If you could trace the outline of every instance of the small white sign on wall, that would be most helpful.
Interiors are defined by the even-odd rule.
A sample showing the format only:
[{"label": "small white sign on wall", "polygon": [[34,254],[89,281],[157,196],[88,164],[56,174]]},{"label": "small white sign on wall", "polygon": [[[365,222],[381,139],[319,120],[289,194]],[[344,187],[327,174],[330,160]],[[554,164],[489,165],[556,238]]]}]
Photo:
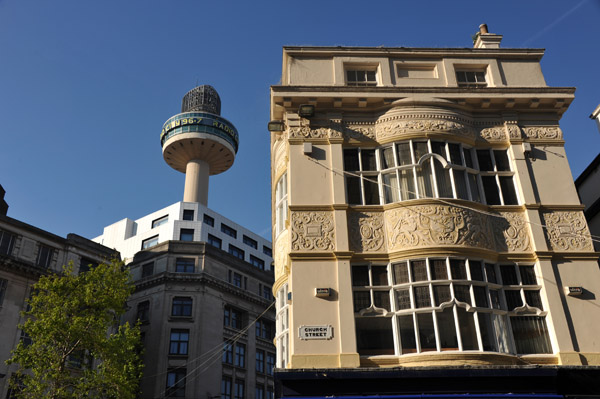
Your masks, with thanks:
[{"label": "small white sign on wall", "polygon": [[322,326],[300,326],[299,331],[299,335],[300,339],[307,340],[327,340],[332,338],[333,334],[333,330],[331,325],[324,325]]}]

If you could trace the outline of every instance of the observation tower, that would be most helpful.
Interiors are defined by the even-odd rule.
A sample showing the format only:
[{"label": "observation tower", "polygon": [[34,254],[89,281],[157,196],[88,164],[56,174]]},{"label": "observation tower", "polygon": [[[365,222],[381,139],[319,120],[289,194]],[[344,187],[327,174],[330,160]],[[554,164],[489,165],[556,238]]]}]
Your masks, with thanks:
[{"label": "observation tower", "polygon": [[160,138],[164,160],[173,168],[186,174],[183,202],[198,202],[207,207],[208,195],[208,184],[209,176],[218,174],[227,170],[232,166],[238,149],[239,139],[237,130],[232,123],[220,116],[221,106],[220,98],[216,90],[210,85],[202,85],[191,90],[183,97],[181,113],[173,116],[164,123]]}]

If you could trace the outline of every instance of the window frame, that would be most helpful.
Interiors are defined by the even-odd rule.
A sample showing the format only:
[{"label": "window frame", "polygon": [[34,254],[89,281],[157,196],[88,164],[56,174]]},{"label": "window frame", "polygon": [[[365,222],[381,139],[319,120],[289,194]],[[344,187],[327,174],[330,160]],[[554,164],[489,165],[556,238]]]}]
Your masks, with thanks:
[{"label": "window frame", "polygon": [[169,215],[168,214],[153,220],[151,224],[151,229],[158,227],[167,223],[169,219]]},{"label": "window frame", "polygon": [[159,244],[158,239],[159,241],[159,235],[155,235],[142,240],[141,245],[141,249],[143,250],[151,248]]},{"label": "window frame", "polygon": [[169,356],[188,356],[189,352],[190,336],[190,329],[182,329],[176,328],[170,330],[169,351]]},{"label": "window frame", "polygon": [[[494,352],[521,355],[533,353],[520,353],[516,342],[517,334],[511,326],[513,321],[527,319],[519,325],[538,329],[535,343],[525,342],[521,347],[542,349],[534,354],[553,353],[546,322],[547,311],[540,293],[542,288],[535,276],[535,265],[510,263],[498,264],[477,258],[433,257],[401,260],[384,264],[372,262],[352,264],[352,284],[358,352],[361,356],[390,355],[400,356],[413,353],[456,351]],[[368,342],[370,330],[378,331],[383,327],[385,331],[385,339],[380,338],[377,346]],[[507,308],[508,298],[505,292],[517,292],[521,300],[521,306]],[[497,277],[502,277],[502,268],[511,272],[510,285]],[[423,341],[427,334],[431,334],[433,340]],[[532,316],[538,319],[529,321]],[[536,294],[527,296],[527,292]]]},{"label": "window frame", "polygon": [[175,261],[175,273],[195,273],[195,268],[196,258],[178,257],[177,257]]},{"label": "window frame", "polygon": [[[209,233],[207,237],[207,243],[212,246],[219,249],[222,249],[222,239],[213,235]],[[217,244],[218,242],[218,245],[214,245]]]},{"label": "window frame", "polygon": [[171,312],[170,316],[180,318],[191,318],[193,314],[193,301],[192,297],[176,296],[172,298]]},{"label": "window frame", "polygon": [[194,229],[186,228],[182,228],[180,229],[179,240],[182,241],[190,242],[194,241],[194,237],[195,231]]},{"label": "window frame", "polygon": [[275,186],[275,202],[274,206],[275,210],[275,234],[276,238],[280,234],[287,229],[288,215],[288,192],[287,175],[287,171],[280,176]]},{"label": "window frame", "polygon": [[[431,139],[408,139],[394,142],[377,147],[347,147],[343,149],[346,193],[346,202],[351,205],[382,205],[416,199],[441,198],[465,200],[490,205],[520,205],[520,199],[516,184],[514,165],[510,158],[508,148],[502,149],[487,147],[472,147],[462,143],[445,140]],[[489,171],[480,165],[480,154],[488,154],[491,166]],[[504,168],[500,168],[497,159],[502,155]],[[488,194],[498,193],[497,201]]]}]

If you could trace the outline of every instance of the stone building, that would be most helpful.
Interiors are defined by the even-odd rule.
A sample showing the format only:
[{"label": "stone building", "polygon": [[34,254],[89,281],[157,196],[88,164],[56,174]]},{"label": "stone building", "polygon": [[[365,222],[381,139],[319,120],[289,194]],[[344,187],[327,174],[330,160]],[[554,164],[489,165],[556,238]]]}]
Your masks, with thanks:
[{"label": "stone building", "polygon": [[31,288],[41,275],[51,272],[60,272],[63,266],[72,261],[76,271],[86,270],[92,265],[96,265],[114,257],[118,258],[119,254],[115,251],[75,234],[68,234],[66,239],[4,215],[0,215],[0,398],[8,397],[10,375],[18,369],[16,365],[6,365],[4,361],[11,357],[11,351],[16,348],[19,341],[29,339],[17,326],[25,321],[21,314],[26,308],[26,300],[31,294]]},{"label": "stone building", "polygon": [[144,374],[141,382],[142,398],[182,397],[189,398],[244,398],[269,399],[273,397],[273,369],[275,365],[275,349],[273,343],[275,328],[272,290],[273,278],[270,242],[197,202],[179,202],[137,220],[125,219],[104,228],[104,234],[94,240],[120,251],[132,273],[136,289],[128,302],[129,309],[124,316],[124,321],[135,322],[141,320],[141,331],[145,349],[144,362]]},{"label": "stone building", "polygon": [[545,50],[500,48],[501,35],[491,34],[483,24],[472,48],[284,47],[281,85],[271,86],[271,130],[273,227],[277,310],[277,349],[276,394],[280,397],[350,395],[535,393],[553,395],[598,393],[600,341],[590,324],[600,320],[600,269],[564,150],[564,135],[558,123],[574,97],[574,87],[547,87],[539,64]]}]

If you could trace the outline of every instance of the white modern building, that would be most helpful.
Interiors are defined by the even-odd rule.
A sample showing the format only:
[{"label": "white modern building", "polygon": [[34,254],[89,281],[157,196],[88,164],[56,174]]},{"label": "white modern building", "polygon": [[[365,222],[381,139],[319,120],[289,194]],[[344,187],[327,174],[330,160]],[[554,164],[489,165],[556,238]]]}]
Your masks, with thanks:
[{"label": "white modern building", "polygon": [[92,240],[96,242],[119,251],[125,263],[131,262],[136,253],[140,251],[170,240],[189,241],[202,241],[221,249],[263,270],[271,271],[272,249],[269,241],[197,202],[178,202],[136,220],[126,218],[104,228],[103,234]]}]

